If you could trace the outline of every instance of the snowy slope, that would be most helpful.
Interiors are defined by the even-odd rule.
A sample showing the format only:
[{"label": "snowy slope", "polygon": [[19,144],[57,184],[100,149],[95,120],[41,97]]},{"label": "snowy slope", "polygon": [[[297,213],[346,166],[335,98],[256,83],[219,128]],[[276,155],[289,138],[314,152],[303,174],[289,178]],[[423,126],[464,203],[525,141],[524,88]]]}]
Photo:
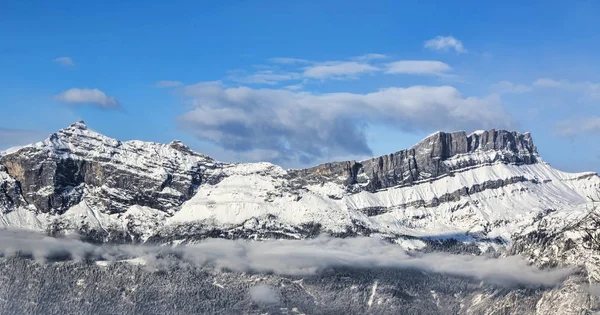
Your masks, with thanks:
[{"label": "snowy slope", "polygon": [[405,240],[404,236],[459,239],[467,241],[494,239],[509,243],[513,234],[551,212],[566,212],[599,199],[600,179],[595,173],[564,173],[553,168],[538,156],[530,135],[503,131],[482,131],[467,135],[463,132],[434,134],[420,142],[414,148],[366,161],[332,163],[305,170],[286,170],[269,163],[222,163],[192,151],[179,142],[161,144],[136,141],[121,142],[95,132],[78,122],[38,143],[7,152],[1,157],[0,181],[5,191],[0,197],[4,209],[0,215],[0,226],[53,231],[72,231],[96,235],[120,235],[134,241],[173,239],[180,233],[232,237],[306,237],[323,232],[338,235],[374,235]]},{"label": "snowy slope", "polygon": [[255,164],[242,164],[224,168],[225,178],[216,185],[202,185],[193,198],[185,203],[180,210],[168,222],[177,223],[199,220],[209,220],[212,226],[234,226],[242,224],[248,220],[272,215],[276,216],[283,222],[293,225],[312,222],[318,222],[323,224],[332,231],[351,223],[349,219],[349,212],[339,208],[341,204],[321,194],[290,192],[285,192],[285,171],[279,167],[266,163],[259,163]]},{"label": "snowy slope", "polygon": [[[304,191],[292,193],[284,191],[285,181],[281,176],[283,171],[274,165],[264,164],[264,169],[255,169],[256,172],[244,173],[247,165],[236,165],[227,171],[237,175],[227,177],[217,185],[202,185],[194,197],[183,205],[182,209],[166,220],[168,224],[198,221],[222,228],[232,228],[254,218],[264,218],[269,215],[276,216],[280,222],[291,226],[318,222],[327,230],[338,232],[359,222],[373,231],[386,234],[401,234],[419,236],[439,236],[470,233],[490,238],[501,237],[508,241],[511,234],[532,221],[538,214],[553,210],[565,209],[590,202],[589,193],[600,188],[600,181],[597,176],[586,174],[568,174],[555,170],[545,163],[518,166],[502,164],[487,165],[471,169],[433,181],[406,187],[391,188],[375,192],[347,193],[341,186],[329,183],[306,186]],[[445,195],[470,188],[483,182],[508,180],[517,177],[519,181],[499,187],[486,189],[446,202],[433,202]],[[378,215],[368,216],[366,209],[379,209]]]}]

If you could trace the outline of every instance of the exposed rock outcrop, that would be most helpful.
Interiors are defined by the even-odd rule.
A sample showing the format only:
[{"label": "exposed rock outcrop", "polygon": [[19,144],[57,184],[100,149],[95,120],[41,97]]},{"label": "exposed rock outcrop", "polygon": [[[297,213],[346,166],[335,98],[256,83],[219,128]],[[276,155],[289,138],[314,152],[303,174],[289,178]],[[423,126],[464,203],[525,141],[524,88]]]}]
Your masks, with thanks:
[{"label": "exposed rock outcrop", "polygon": [[[351,161],[328,163],[311,168],[300,170],[289,171],[291,179],[304,183],[314,183],[332,181],[349,186],[357,184],[363,189],[374,191],[384,188],[401,185],[408,185],[421,181],[435,178],[445,175],[449,175],[458,170],[479,165],[491,163],[534,164],[539,158],[536,148],[529,133],[522,134],[503,130],[493,130],[487,131],[479,131],[468,135],[464,132],[445,133],[439,132],[429,136],[411,148],[387,155],[358,162]],[[357,187],[348,187],[353,190]]]},{"label": "exposed rock outcrop", "polygon": [[167,145],[137,141],[122,142],[89,130],[83,122],[78,122],[57,132],[44,141],[1,157],[0,162],[8,174],[18,182],[25,201],[33,205],[41,212],[62,213],[70,207],[80,202],[85,190],[89,192],[90,202],[97,203],[100,209],[109,213],[122,212],[130,205],[141,205],[165,211],[175,208],[193,195],[196,188],[203,182],[206,171],[216,167],[215,161],[208,157],[195,153],[180,142],[174,142]]},{"label": "exposed rock outcrop", "polygon": [[11,211],[17,207],[21,206],[26,204],[22,196],[19,182],[10,177],[7,172],[7,168],[0,165],[0,212],[6,213]]}]

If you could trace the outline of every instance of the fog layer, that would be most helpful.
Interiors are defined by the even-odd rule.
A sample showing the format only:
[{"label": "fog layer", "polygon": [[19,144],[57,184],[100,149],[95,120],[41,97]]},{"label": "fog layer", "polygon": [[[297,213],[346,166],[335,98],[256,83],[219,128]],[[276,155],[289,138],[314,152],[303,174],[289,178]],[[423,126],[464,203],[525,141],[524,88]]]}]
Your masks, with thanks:
[{"label": "fog layer", "polygon": [[429,253],[407,252],[399,246],[374,238],[334,238],[322,236],[314,239],[304,240],[275,240],[262,242],[239,240],[209,239],[193,245],[179,246],[90,244],[74,238],[54,238],[30,232],[17,230],[0,230],[0,253],[4,256],[29,256],[39,261],[58,260],[102,260],[115,261],[136,258],[141,259],[150,266],[159,266],[167,264],[187,263],[198,266],[210,266],[220,269],[247,272],[270,273],[299,276],[314,274],[332,268],[346,267],[357,268],[407,268],[473,278],[506,286],[524,285],[535,286],[552,286],[559,283],[572,273],[573,269],[556,269],[542,270],[530,265],[523,259],[517,256],[494,258],[480,256],[443,253]]}]

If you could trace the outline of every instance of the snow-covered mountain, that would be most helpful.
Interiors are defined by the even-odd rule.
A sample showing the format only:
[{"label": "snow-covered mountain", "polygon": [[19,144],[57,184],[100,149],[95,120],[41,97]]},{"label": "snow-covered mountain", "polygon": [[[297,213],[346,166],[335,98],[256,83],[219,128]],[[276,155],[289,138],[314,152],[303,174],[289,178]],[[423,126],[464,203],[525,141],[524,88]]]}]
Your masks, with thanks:
[{"label": "snow-covered mountain", "polygon": [[[212,312],[251,313],[361,313],[468,314],[590,314],[599,310],[600,256],[600,212],[594,210],[600,198],[600,177],[594,173],[566,173],[553,168],[540,157],[530,135],[500,130],[432,134],[409,149],[362,161],[332,162],[305,169],[286,170],[269,163],[223,163],[191,150],[179,141],[163,144],[135,141],[122,142],[92,131],[82,122],[77,122],[40,142],[0,153],[0,228],[20,228],[56,235],[78,232],[86,243],[23,239],[22,234],[0,234],[0,257],[29,250],[34,258],[48,252],[52,260],[65,256],[65,248],[92,256],[104,251],[118,258],[120,252],[148,254],[152,247],[103,248],[89,243],[204,244],[204,258],[197,258],[194,245],[186,252],[174,253],[175,257],[200,261],[200,265],[183,273],[169,267],[161,274],[148,273],[145,258],[126,259],[108,269],[105,260],[90,265],[66,262],[42,267],[28,260],[0,258],[4,288],[22,287],[28,295],[16,295],[9,289],[0,292],[0,311],[10,313],[117,313],[160,313],[177,308],[182,313]],[[519,271],[485,259],[500,256],[514,262],[510,255],[518,255],[539,268],[576,267],[561,284],[543,288],[497,286],[461,276],[473,274],[518,278]],[[251,260],[260,266],[282,260],[282,267],[314,259],[316,266],[351,266],[355,260],[373,267],[291,277],[275,273],[215,272],[208,262],[220,258],[242,270],[255,270],[247,265]],[[283,242],[284,251],[262,249],[252,254],[244,243],[207,243],[196,241],[208,238],[251,239],[309,239],[310,247],[297,251],[295,245]],[[357,245],[374,244],[357,239],[350,243],[330,241],[334,254],[315,245],[312,239],[322,234],[333,236],[333,240],[354,240],[353,236],[367,236],[397,244],[392,248],[374,249],[366,261]],[[418,271],[412,268],[380,269],[415,257],[419,259],[438,259],[441,265],[451,263],[442,273]],[[440,251],[481,255],[481,267],[491,265],[486,272],[459,265],[473,265],[472,256],[418,256],[424,253]],[[265,295],[282,307],[261,306]],[[150,254],[159,268],[164,252]],[[38,304],[26,302],[45,297],[52,303]],[[266,285],[259,295],[251,292],[256,284]],[[396,253],[397,247],[409,250],[411,254]],[[318,267],[307,265],[301,270],[311,270]],[[400,255],[389,260],[390,251]]]},{"label": "snow-covered mountain", "polygon": [[54,232],[74,231],[103,240],[186,240],[212,236],[234,238],[302,238],[324,233],[340,236],[373,235],[397,240],[409,247],[420,246],[418,241],[406,241],[412,237],[445,238],[492,243],[509,243],[513,234],[550,213],[588,204],[600,198],[600,177],[593,173],[567,173],[554,169],[539,156],[530,135],[501,130],[479,131],[468,135],[462,132],[432,134],[411,148],[368,160],[326,163],[309,169],[287,170],[269,163],[222,163],[191,150],[179,141],[163,144],[135,141],[122,142],[94,132],[81,121],[51,135],[44,141],[6,152],[0,158],[0,224],[5,227],[16,227]]}]

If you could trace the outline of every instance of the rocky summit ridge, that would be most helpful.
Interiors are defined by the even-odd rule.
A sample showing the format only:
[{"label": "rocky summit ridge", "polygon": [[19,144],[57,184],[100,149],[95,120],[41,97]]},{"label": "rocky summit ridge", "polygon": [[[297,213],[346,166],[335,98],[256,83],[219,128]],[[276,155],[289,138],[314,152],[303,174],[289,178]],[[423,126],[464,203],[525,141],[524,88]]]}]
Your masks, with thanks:
[{"label": "rocky summit ridge", "polygon": [[299,177],[307,182],[315,182],[333,180],[348,185],[363,184],[364,188],[370,191],[401,185],[409,185],[420,181],[427,180],[450,174],[455,171],[474,166],[499,162],[515,164],[534,164],[540,159],[530,133],[521,134],[515,131],[497,130],[493,129],[489,131],[479,131],[468,135],[464,131],[448,133],[438,132],[431,135],[421,141],[411,148],[358,162],[352,161],[327,163],[307,169],[289,171],[291,174]]},{"label": "rocky summit ridge", "polygon": [[[109,213],[122,212],[132,205],[146,206],[163,211],[174,209],[193,196],[197,187],[205,182],[216,183],[220,179],[219,169],[230,163],[220,163],[209,157],[195,152],[178,140],[165,144],[136,141],[123,142],[107,137],[88,128],[83,121],[79,121],[50,135],[46,140],[22,148],[0,157],[1,170],[16,182],[14,184],[5,183],[6,189],[1,198],[10,200],[12,206],[33,205],[37,211],[60,214],[81,201],[85,190],[94,190],[97,196],[96,201]],[[490,163],[533,164],[540,159],[529,133],[522,134],[503,130],[479,131],[468,135],[464,132],[434,133],[409,149],[362,161],[350,161],[326,163],[311,168],[287,171],[287,176],[291,181],[301,186],[318,183],[333,182],[344,185],[349,191],[356,192],[363,190],[374,192],[381,189],[402,185],[407,185],[448,175],[466,168]],[[18,187],[7,187],[17,183]]]}]

